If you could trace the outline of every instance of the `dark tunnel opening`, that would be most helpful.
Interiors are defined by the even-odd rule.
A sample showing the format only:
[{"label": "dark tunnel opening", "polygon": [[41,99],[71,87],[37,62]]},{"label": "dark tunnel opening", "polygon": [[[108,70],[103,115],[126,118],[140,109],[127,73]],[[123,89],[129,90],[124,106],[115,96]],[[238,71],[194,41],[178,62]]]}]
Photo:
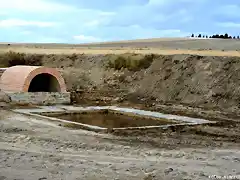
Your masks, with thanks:
[{"label": "dark tunnel opening", "polygon": [[58,80],[53,76],[51,74],[43,73],[38,75],[33,78],[29,86],[28,92],[60,92],[60,86]]}]

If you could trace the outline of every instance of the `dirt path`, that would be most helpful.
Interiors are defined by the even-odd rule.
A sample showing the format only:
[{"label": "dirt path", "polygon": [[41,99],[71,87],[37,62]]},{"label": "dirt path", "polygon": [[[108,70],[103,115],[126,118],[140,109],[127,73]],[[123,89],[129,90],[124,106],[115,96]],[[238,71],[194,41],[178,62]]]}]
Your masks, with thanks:
[{"label": "dirt path", "polygon": [[189,140],[176,145],[173,137],[156,137],[154,142],[159,142],[157,146],[153,145],[147,137],[118,137],[111,135],[101,134],[80,130],[72,130],[61,127],[51,122],[46,122],[5,111],[1,111],[0,130],[0,179],[11,180],[56,179],[71,180],[118,179],[140,180],[143,179],[208,179],[208,175],[240,175],[240,155],[239,144],[235,144],[230,142],[215,142],[211,139],[201,140],[201,143],[194,143],[199,139],[192,135],[179,137],[181,139],[186,138]]}]

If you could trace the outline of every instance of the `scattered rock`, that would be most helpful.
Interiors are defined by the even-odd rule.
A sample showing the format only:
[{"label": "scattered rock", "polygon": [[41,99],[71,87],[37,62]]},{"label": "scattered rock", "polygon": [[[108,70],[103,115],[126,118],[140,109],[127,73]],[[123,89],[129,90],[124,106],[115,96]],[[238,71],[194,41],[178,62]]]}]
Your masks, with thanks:
[{"label": "scattered rock", "polygon": [[173,168],[168,168],[164,170],[164,172],[166,175],[172,172],[173,172]]},{"label": "scattered rock", "polygon": [[42,177],[37,180],[46,180],[48,178],[44,177]]},{"label": "scattered rock", "polygon": [[2,91],[0,91],[0,102],[10,103],[11,101],[11,97],[4,92]]}]

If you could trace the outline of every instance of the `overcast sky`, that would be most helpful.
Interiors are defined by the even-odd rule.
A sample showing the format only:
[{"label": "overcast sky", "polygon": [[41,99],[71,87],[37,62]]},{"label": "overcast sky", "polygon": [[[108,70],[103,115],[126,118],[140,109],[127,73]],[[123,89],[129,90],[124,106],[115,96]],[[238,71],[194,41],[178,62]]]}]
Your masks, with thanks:
[{"label": "overcast sky", "polygon": [[103,41],[121,40],[143,38],[166,37],[182,37],[191,35],[191,33],[201,33],[210,35],[214,33],[223,33],[227,32],[232,35],[240,35],[240,0],[0,0],[0,42],[30,42],[79,43]]}]

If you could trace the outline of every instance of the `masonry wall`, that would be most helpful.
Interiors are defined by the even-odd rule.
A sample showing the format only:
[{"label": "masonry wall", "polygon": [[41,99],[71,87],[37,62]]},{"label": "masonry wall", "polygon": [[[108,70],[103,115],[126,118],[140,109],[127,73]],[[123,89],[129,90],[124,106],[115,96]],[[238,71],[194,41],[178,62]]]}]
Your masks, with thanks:
[{"label": "masonry wall", "polygon": [[64,104],[70,104],[70,93],[68,92],[62,93],[54,92],[48,93],[50,92],[21,92],[17,93],[6,93],[10,96],[12,103],[20,104],[24,104],[43,105],[47,105]]},{"label": "masonry wall", "polygon": [[20,65],[18,66],[13,66],[9,68],[5,69],[6,68],[2,69],[2,74],[0,80],[0,88],[2,91],[9,92],[28,92],[29,87],[32,80],[38,75],[43,74],[47,74],[55,78],[59,84],[60,88],[60,92],[66,92],[66,87],[65,82],[63,78],[56,68],[50,68],[39,66],[24,66]]}]

